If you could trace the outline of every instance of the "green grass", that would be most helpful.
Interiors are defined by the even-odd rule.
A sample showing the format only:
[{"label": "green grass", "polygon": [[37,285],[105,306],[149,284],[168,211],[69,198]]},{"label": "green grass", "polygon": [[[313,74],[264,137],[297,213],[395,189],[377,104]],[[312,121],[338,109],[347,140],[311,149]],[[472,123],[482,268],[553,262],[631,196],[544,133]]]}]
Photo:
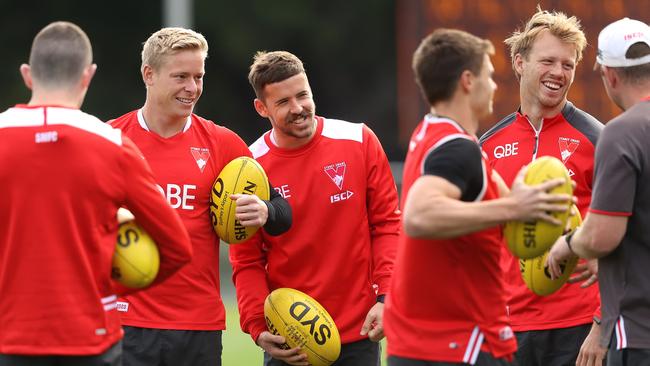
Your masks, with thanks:
[{"label": "green grass", "polygon": [[247,334],[242,332],[239,323],[239,315],[237,307],[233,299],[228,299],[224,298],[224,302],[226,306],[227,314],[227,328],[223,335],[223,341],[222,366],[262,366],[263,358],[263,353],[260,347],[254,344],[251,337]]},{"label": "green grass", "polygon": [[[224,296],[224,302],[227,312],[227,329],[223,334],[223,343],[222,366],[262,366],[263,358],[263,352],[258,346],[254,344],[250,336],[242,332],[239,323],[239,313],[234,299]],[[382,342],[382,365],[386,365],[385,356],[385,348],[386,350],[385,339]]]}]

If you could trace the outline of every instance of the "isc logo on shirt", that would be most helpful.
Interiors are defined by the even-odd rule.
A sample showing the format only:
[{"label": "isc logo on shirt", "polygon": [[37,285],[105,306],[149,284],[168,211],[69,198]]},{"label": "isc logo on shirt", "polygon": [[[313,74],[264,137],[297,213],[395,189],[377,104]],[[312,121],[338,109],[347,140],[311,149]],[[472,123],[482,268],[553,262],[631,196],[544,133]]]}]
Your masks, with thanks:
[{"label": "isc logo on shirt", "polygon": [[354,192],[347,190],[346,191],[336,194],[330,196],[330,203],[333,203],[343,201],[348,199],[352,197],[354,193]]}]

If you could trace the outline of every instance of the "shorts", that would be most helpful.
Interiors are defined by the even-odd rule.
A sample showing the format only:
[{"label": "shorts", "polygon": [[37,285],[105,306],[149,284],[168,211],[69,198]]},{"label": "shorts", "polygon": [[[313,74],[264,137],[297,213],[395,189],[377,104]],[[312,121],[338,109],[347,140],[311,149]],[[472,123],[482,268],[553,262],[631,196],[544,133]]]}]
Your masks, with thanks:
[{"label": "shorts", "polygon": [[[445,366],[470,365],[466,363],[460,363],[419,360],[405,358],[394,356],[388,356],[388,366]],[[504,359],[495,359],[491,354],[484,352],[480,352],[474,366],[513,366],[517,363],[511,363]]]},{"label": "shorts", "polygon": [[84,356],[59,356],[55,355],[39,356],[20,355],[0,354],[0,366],[122,366],[122,342],[120,341],[103,353],[98,355]]},{"label": "shorts", "polygon": [[222,331],[175,330],[157,329],[124,326],[125,335],[123,341],[123,352],[124,366],[148,366],[163,365],[186,366],[220,366],[222,350]]},{"label": "shorts", "polygon": [[616,342],[611,342],[613,346],[608,349],[606,360],[607,358],[607,366],[650,366],[650,349],[639,349],[629,348],[617,350],[615,347]]},{"label": "shorts", "polygon": [[[355,342],[342,344],[340,356],[331,366],[381,366],[381,349],[379,343],[365,339]],[[264,366],[286,366],[287,364],[281,361],[271,358],[265,351],[264,356]]]},{"label": "shorts", "polygon": [[519,332],[515,332],[517,340],[518,348],[515,357],[519,365],[534,366],[546,366],[550,365],[557,366],[571,366],[575,365],[580,349],[591,328],[592,324],[588,324],[565,328]]}]

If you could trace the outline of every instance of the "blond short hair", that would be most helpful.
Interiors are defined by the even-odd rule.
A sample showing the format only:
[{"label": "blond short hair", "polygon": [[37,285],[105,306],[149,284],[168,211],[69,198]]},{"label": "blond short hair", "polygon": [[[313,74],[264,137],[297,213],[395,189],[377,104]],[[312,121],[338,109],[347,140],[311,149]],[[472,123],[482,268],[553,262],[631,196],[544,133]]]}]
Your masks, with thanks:
[{"label": "blond short hair", "polygon": [[576,64],[582,59],[582,55],[587,43],[586,37],[581,27],[579,19],[574,16],[569,17],[563,13],[555,11],[551,12],[543,10],[538,6],[537,11],[528,21],[522,31],[517,30],[508,38],[504,42],[510,49],[513,70],[519,79],[520,76],[515,69],[515,56],[519,54],[527,60],[537,36],[544,30],[548,30],[551,34],[566,43],[575,45],[576,51]]},{"label": "blond short hair", "polygon": [[151,35],[143,45],[142,56],[142,67],[149,65],[156,71],[162,63],[164,57],[184,50],[197,50],[201,51],[206,59],[208,52],[208,43],[203,35],[190,29],[175,27],[167,27],[159,30]]}]

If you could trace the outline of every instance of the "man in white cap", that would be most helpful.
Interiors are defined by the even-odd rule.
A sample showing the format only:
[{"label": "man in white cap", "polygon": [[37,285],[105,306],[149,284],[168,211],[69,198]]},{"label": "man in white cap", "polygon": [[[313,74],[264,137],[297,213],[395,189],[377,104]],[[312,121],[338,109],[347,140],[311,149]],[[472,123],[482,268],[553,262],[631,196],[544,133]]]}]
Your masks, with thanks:
[{"label": "man in white cap", "polygon": [[578,365],[598,365],[609,345],[607,365],[650,365],[650,272],[647,267],[650,261],[650,192],[647,188],[650,184],[650,78],[650,26],[640,21],[624,18],[605,27],[599,35],[597,63],[607,94],[624,112],[607,124],[601,135],[596,149],[594,183],[590,211],[582,227],[573,233],[558,239],[550,253],[548,263],[554,277],[560,273],[558,264],[564,259],[577,255],[584,258],[599,258],[599,276],[602,307],[601,340],[602,352],[593,359],[578,361]]}]

